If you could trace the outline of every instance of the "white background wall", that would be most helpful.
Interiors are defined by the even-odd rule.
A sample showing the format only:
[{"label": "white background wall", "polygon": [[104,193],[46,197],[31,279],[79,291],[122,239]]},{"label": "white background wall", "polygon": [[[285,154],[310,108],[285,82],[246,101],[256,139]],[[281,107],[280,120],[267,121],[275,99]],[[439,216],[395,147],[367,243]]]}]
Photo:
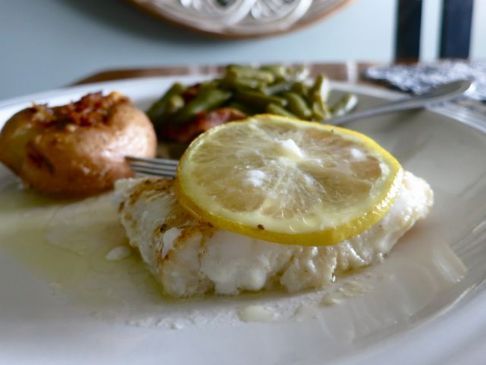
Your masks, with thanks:
[{"label": "white background wall", "polygon": [[[442,9],[442,0],[424,0],[422,19],[421,59],[425,61],[433,60],[437,57],[439,50],[440,28],[440,21]],[[474,59],[486,59],[486,0],[474,0],[474,8],[470,57]]]},{"label": "white background wall", "polygon": [[[337,14],[321,23],[291,34],[266,39],[242,41],[226,41],[211,39],[170,27],[137,11],[121,0],[0,0],[0,99],[61,86],[86,75],[105,68],[235,62],[328,61],[363,60],[383,62],[391,61],[393,56],[396,9],[396,0],[357,0]],[[424,61],[436,58],[441,0],[425,0],[424,8],[422,53]],[[472,58],[486,58],[486,0],[475,0],[475,14],[472,47]]]},{"label": "white background wall", "polygon": [[486,59],[486,0],[475,0],[474,3],[475,10],[473,22],[472,46],[472,50],[471,57],[476,58]]}]

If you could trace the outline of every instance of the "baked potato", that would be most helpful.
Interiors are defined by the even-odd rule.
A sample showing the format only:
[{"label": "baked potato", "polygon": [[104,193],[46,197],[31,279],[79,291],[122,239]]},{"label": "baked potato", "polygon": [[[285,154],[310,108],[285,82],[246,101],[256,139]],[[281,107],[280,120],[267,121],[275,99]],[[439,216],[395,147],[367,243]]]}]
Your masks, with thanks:
[{"label": "baked potato", "polygon": [[82,197],[96,194],[111,189],[115,180],[131,176],[132,172],[125,160],[124,156],[154,157],[156,150],[156,138],[153,126],[145,114],[134,106],[128,98],[118,93],[114,92],[104,96],[100,93],[88,94],[77,101],[63,106],[51,107],[44,105],[34,105],[18,112],[9,119],[0,133],[0,160],[23,180],[27,185],[40,192],[59,197]]}]

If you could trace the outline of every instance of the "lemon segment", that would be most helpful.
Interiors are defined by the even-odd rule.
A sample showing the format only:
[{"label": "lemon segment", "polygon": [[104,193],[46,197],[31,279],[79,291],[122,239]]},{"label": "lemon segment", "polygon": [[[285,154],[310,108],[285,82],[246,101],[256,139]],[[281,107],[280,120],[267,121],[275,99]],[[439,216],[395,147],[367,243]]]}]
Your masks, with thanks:
[{"label": "lemon segment", "polygon": [[304,245],[332,245],[362,233],[383,218],[398,193],[402,175],[402,169],[398,161],[388,152],[367,136],[347,129],[272,115],[257,115],[242,121],[228,123],[211,129],[194,140],[183,155],[178,167],[176,182],[176,190],[179,202],[197,217],[212,224],[216,227],[270,242]]}]

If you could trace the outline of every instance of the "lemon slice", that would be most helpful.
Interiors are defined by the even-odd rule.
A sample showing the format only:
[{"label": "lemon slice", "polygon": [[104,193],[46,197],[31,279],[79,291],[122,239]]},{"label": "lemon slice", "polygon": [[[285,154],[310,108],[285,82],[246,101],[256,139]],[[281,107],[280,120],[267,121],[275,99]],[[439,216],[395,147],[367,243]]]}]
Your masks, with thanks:
[{"label": "lemon slice", "polygon": [[311,245],[331,245],[359,234],[369,228],[383,217],[390,207],[397,193],[401,182],[402,170],[398,161],[389,153],[368,137],[357,132],[333,126],[301,121],[273,115],[257,115],[243,121],[233,122],[216,127],[199,136],[188,148],[180,161],[177,174],[176,187],[179,202],[195,216],[220,228],[263,240],[288,244]]}]

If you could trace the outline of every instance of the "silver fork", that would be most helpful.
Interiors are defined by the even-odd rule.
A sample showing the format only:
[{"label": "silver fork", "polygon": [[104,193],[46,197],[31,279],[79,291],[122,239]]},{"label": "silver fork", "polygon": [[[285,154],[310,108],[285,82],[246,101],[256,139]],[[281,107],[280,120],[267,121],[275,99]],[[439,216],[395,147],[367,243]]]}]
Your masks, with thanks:
[{"label": "silver fork", "polygon": [[143,175],[166,177],[175,177],[178,163],[178,160],[158,158],[143,158],[131,156],[127,156],[125,157],[131,168],[135,173]]}]

